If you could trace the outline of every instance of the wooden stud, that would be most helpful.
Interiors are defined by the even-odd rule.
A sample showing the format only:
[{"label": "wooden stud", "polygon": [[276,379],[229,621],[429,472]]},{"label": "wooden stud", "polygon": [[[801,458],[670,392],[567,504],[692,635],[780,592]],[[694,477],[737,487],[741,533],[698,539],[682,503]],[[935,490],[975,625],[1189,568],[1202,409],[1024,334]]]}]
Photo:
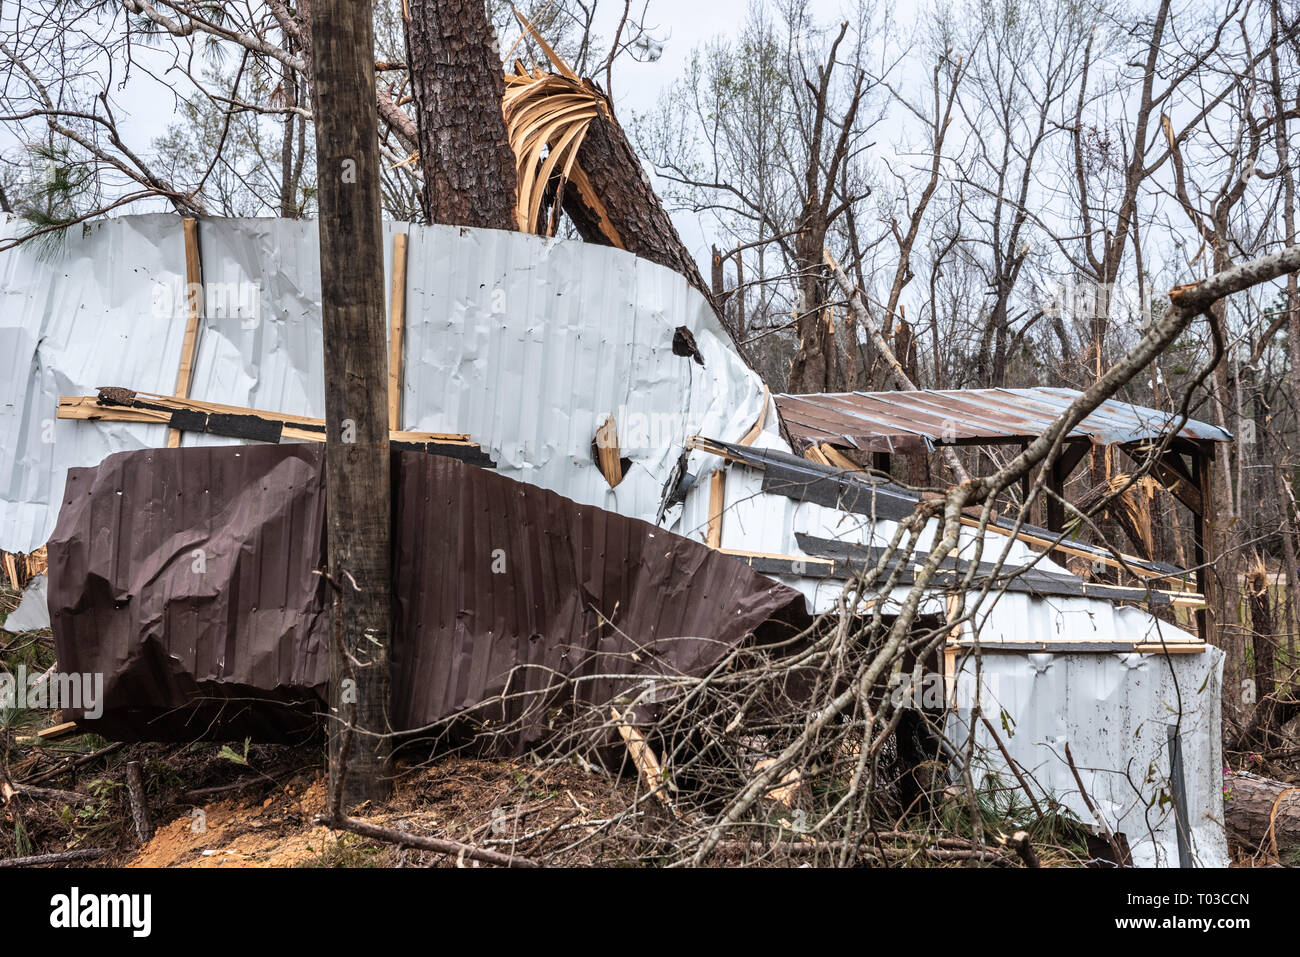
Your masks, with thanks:
[{"label": "wooden stud", "polygon": [[389,357],[389,392],[388,411],[390,432],[401,429],[404,344],[404,326],[407,250],[408,235],[404,233],[396,233],[393,238],[393,273],[390,316]]},{"label": "wooden stud", "polygon": [[[187,320],[176,384],[176,396],[188,399],[191,385],[204,297],[200,253],[196,219],[187,217],[183,221],[183,226],[186,266],[186,288]],[[180,445],[181,430],[169,429],[167,447],[175,448]]]},{"label": "wooden stud", "polygon": [[716,549],[720,548],[722,529],[722,514],[725,507],[725,466],[720,466],[712,475],[710,483],[709,508],[709,516],[707,528],[707,543],[709,547]]},{"label": "wooden stud", "polygon": [[830,569],[834,567],[833,560],[812,556],[757,552],[741,549],[717,548],[720,553],[743,559],[762,559],[795,563],[802,563],[806,566],[818,568]]},{"label": "wooden stud", "polygon": [[1215,586],[1210,570],[1206,564],[1215,546],[1213,463],[1215,451],[1213,443],[1206,442],[1197,446],[1194,456],[1194,472],[1198,480],[1197,489],[1202,506],[1201,511],[1193,511],[1193,562],[1196,567],[1197,589],[1205,598],[1207,607],[1196,613],[1198,635],[1204,641],[1213,643],[1216,623],[1213,618],[1213,590]]},{"label": "wooden stud", "polygon": [[835,448],[827,443],[821,443],[820,448],[823,457],[829,465],[847,471],[862,472],[863,470]]}]

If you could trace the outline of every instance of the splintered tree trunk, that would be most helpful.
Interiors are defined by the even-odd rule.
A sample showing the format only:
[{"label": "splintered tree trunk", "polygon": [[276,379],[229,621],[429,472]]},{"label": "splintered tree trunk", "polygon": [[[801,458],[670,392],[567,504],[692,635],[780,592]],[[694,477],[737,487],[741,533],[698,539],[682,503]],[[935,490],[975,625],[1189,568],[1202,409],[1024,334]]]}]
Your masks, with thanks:
[{"label": "splintered tree trunk", "polygon": [[506,229],[516,228],[514,211],[517,183],[514,153],[509,145],[502,107],[506,84],[493,29],[488,22],[484,0],[409,0],[408,45],[425,199],[431,223]]},{"label": "splintered tree trunk", "polygon": [[[343,811],[365,800],[382,800],[390,792],[389,761],[390,563],[390,454],[387,415],[387,353],[378,142],[371,5],[350,0],[313,0],[312,36],[317,154],[326,416],[326,475],[329,578],[333,593],[329,725],[331,796],[346,768]],[[354,721],[351,754],[341,760],[342,728]]]},{"label": "splintered tree trunk", "polygon": [[710,289],[668,215],[656,196],[640,162],[621,128],[601,113],[590,124],[578,153],[574,181],[564,187],[563,208],[584,241],[617,246],[682,274],[717,309]]}]

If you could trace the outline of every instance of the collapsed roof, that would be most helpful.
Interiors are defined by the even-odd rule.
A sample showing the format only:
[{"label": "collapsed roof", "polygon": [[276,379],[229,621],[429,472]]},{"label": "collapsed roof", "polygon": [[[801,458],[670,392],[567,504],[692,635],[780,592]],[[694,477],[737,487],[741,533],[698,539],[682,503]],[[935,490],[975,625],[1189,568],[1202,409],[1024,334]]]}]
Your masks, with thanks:
[{"label": "collapsed roof", "polygon": [[[795,443],[801,448],[822,441],[868,452],[886,453],[927,450],[943,445],[1027,443],[1042,434],[1082,393],[1075,389],[1040,387],[1020,389],[931,390],[776,396],[777,405]],[[1084,439],[1094,444],[1123,444],[1158,438],[1171,431],[1178,437],[1196,441],[1229,442],[1231,435],[1219,427],[1189,419],[1176,429],[1177,415],[1111,398],[1102,403],[1068,433],[1066,439]]]},{"label": "collapsed roof", "polygon": [[[392,402],[394,439],[423,446],[474,446],[464,454],[508,480],[550,490],[576,503],[657,525],[729,555],[802,594],[808,613],[830,610],[843,590],[843,575],[879,553],[917,501],[904,490],[797,458],[778,432],[774,401],[738,355],[706,299],[676,273],[614,249],[491,230],[388,224],[387,276],[402,249],[407,277],[390,299],[398,363]],[[143,215],[72,229],[55,251],[23,246],[0,253],[0,356],[10,356],[0,392],[0,548],[30,552],[52,533],[70,468],[97,466],[112,452],[156,449],[174,438],[182,447],[318,441],[323,402],[318,253],[314,223],[277,220],[205,220],[198,226],[203,309],[187,317],[185,282],[196,270],[178,219]],[[982,689],[984,711],[1000,706],[1018,732],[1005,743],[1015,760],[1083,818],[1087,813],[1052,743],[1070,740],[1090,795],[1131,839],[1138,863],[1179,861],[1182,845],[1168,813],[1151,827],[1145,817],[1159,780],[1132,787],[1122,768],[1169,764],[1167,688],[1176,689],[1185,712],[1178,747],[1195,794],[1191,841],[1203,863],[1222,859],[1221,794],[1216,794],[1217,704],[1222,655],[1138,606],[1189,600],[1167,567],[1146,567],[1151,586],[1116,594],[1082,581],[1029,545],[1040,530],[969,529],[953,558],[953,573],[997,561],[1031,572],[953,633],[945,652],[950,677],[967,673],[973,641],[988,653],[981,672],[1004,683]],[[146,591],[128,575],[121,594],[99,594],[137,622],[98,667],[127,669],[171,619],[130,608]],[[82,532],[128,542],[121,512],[102,506]],[[948,574],[924,601],[924,613],[944,617],[956,580]],[[212,619],[237,649],[241,623],[223,612]],[[978,699],[954,698],[952,721],[969,720]],[[480,677],[501,678],[497,665],[483,657]],[[74,649],[94,650],[93,631],[74,640]],[[160,575],[188,557],[164,553]],[[76,604],[62,603],[68,628],[75,628]],[[184,395],[177,395],[178,370],[191,370]],[[875,597],[887,608],[902,597],[898,590]],[[303,649],[287,637],[279,652],[292,656]],[[933,542],[933,521],[918,543],[923,552]],[[84,561],[70,583],[89,581]]]}]

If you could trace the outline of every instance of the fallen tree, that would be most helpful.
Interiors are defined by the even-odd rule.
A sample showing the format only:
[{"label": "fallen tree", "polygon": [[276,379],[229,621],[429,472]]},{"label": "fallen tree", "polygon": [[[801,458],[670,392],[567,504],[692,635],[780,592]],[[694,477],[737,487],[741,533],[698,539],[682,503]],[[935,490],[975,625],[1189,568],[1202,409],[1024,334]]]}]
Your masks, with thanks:
[{"label": "fallen tree", "polygon": [[1275,859],[1300,853],[1300,787],[1243,771],[1224,771],[1225,827],[1230,844],[1252,854],[1261,853]]}]

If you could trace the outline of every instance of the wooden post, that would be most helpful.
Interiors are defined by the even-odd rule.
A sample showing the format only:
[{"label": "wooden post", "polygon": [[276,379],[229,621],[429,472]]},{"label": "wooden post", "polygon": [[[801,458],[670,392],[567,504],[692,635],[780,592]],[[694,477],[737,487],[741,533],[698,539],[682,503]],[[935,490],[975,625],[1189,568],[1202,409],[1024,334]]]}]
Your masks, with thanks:
[{"label": "wooden post", "polygon": [[[1088,440],[1073,440],[1063,445],[1056,459],[1052,462],[1047,485],[1058,496],[1063,495],[1064,486],[1069,477],[1090,447]],[[1047,505],[1047,528],[1054,532],[1062,531],[1065,524],[1065,506],[1055,498],[1049,498]]]},{"label": "wooden post", "polygon": [[719,549],[721,545],[722,521],[725,508],[725,473],[726,467],[724,463],[720,463],[718,468],[712,475],[710,482],[709,509],[706,533],[706,543],[710,548]]},{"label": "wooden post", "polygon": [[332,795],[344,768],[339,758],[344,726],[355,723],[342,796],[342,811],[366,800],[382,800],[389,794],[390,614],[390,453],[387,420],[387,367],[384,279],[372,4],[353,0],[313,0],[311,23],[314,112],[317,153],[326,421],[326,471],[329,580],[333,595],[330,670],[329,758]]},{"label": "wooden post", "polygon": [[1193,514],[1193,561],[1197,569],[1196,575],[1197,589],[1204,598],[1205,607],[1196,612],[1198,636],[1207,643],[1218,644],[1215,616],[1217,586],[1210,568],[1206,567],[1206,562],[1212,559],[1216,545],[1213,509],[1213,469],[1214,447],[1213,443],[1198,443],[1193,456],[1193,471],[1198,481],[1198,493],[1201,509]]},{"label": "wooden post", "polygon": [[[204,297],[200,254],[196,219],[187,217],[183,221],[183,227],[186,267],[186,283],[185,296],[187,319],[176,385],[176,396],[183,398],[189,397]],[[180,445],[181,430],[169,429],[167,448],[175,448]]]},{"label": "wooden post", "polygon": [[403,385],[404,325],[407,248],[408,234],[398,233],[393,236],[393,271],[389,344],[389,431],[397,431],[401,429],[402,389]]}]

